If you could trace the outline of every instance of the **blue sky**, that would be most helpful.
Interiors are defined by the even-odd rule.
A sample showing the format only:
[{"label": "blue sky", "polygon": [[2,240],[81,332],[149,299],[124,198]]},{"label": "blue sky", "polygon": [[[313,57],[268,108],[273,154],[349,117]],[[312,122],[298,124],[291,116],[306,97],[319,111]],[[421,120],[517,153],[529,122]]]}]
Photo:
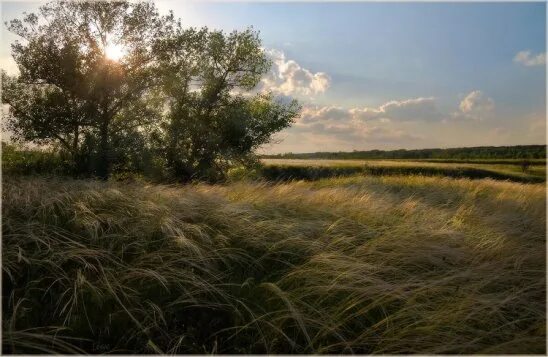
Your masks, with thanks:
[{"label": "blue sky", "polygon": [[[303,106],[303,115],[293,127],[276,136],[277,143],[267,146],[262,150],[269,152],[442,147],[485,145],[545,144],[545,103],[546,3],[531,3],[330,3],[198,2],[156,1],[161,12],[171,9],[189,26],[207,26],[226,30],[241,29],[251,26],[260,31],[264,46],[275,61],[270,81],[265,81],[261,88],[297,98]],[[3,2],[2,21],[15,17],[23,11],[32,11],[39,4]],[[9,43],[14,39],[3,27],[0,60],[3,67],[9,68]]]}]

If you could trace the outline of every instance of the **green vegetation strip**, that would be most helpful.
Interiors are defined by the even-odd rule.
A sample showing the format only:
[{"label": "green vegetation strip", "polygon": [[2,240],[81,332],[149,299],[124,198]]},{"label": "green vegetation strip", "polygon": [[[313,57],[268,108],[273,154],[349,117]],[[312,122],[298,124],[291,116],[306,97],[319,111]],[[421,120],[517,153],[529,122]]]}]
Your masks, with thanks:
[{"label": "green vegetation strip", "polygon": [[407,159],[418,160],[425,159],[448,160],[506,160],[511,159],[530,160],[534,159],[541,160],[546,160],[546,145],[518,145],[514,146],[491,146],[452,148],[441,149],[443,148],[420,149],[408,150],[404,149],[394,150],[376,150],[344,152],[325,152],[303,153],[290,153],[270,155],[263,155],[263,158],[280,159],[349,159],[357,160],[362,159],[372,160],[377,159]]},{"label": "green vegetation strip", "polygon": [[481,168],[467,167],[407,166],[375,166],[371,165],[351,166],[330,166],[312,165],[308,166],[302,165],[287,165],[267,164],[260,169],[260,175],[267,180],[279,181],[292,180],[316,180],[324,178],[336,177],[354,175],[371,175],[375,176],[394,175],[405,175],[442,176],[458,178],[465,178],[478,179],[489,178],[499,180],[506,180],[525,183],[538,183],[546,181],[544,177],[517,173],[503,172]]}]

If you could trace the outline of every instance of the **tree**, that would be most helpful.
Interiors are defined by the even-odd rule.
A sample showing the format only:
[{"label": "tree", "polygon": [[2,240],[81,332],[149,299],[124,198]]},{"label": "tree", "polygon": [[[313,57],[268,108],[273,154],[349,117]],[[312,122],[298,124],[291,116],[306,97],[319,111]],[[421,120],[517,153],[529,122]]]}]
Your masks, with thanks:
[{"label": "tree", "polygon": [[[156,59],[155,44],[173,21],[173,16],[160,17],[152,3],[104,2],[60,2],[48,3],[40,9],[39,15],[31,14],[9,22],[9,30],[22,37],[25,43],[17,42],[12,45],[12,52],[20,72],[19,79],[10,79],[3,75],[6,84],[2,100],[10,106],[7,122],[8,127],[19,139],[41,143],[58,143],[71,153],[76,167],[80,161],[83,145],[93,143],[94,147],[87,150],[96,152],[98,158],[94,173],[101,178],[108,179],[112,158],[110,143],[115,132],[144,125],[148,117],[142,116],[124,116],[121,123],[120,113],[145,97],[156,85]],[[108,57],[109,48],[126,54],[117,60]]]},{"label": "tree", "polygon": [[228,34],[204,28],[198,31],[178,29],[172,37],[163,42],[162,68],[166,71],[163,87],[169,109],[163,131],[164,152],[167,164],[176,178],[183,180],[197,178],[215,180],[222,178],[230,164],[248,161],[256,148],[270,140],[272,134],[290,125],[299,112],[299,107],[295,101],[288,103],[273,100],[271,94],[251,95],[250,91],[255,87],[271,65],[262,49],[258,34],[251,29]]},{"label": "tree", "polygon": [[522,172],[526,173],[529,169],[531,165],[531,161],[527,159],[524,159],[519,162]]},{"label": "tree", "polygon": [[290,125],[300,110],[296,102],[283,103],[266,94],[253,94],[253,90],[270,66],[263,50],[257,33],[251,29],[227,34],[207,29],[184,28],[172,15],[160,16],[152,3],[104,2],[61,2],[49,3],[40,8],[40,13],[27,15],[21,20],[12,20],[7,27],[25,40],[12,45],[12,52],[20,71],[20,77],[9,77],[3,74],[4,88],[3,102],[10,106],[6,121],[8,129],[20,140],[60,146],[72,158],[74,173],[90,173],[107,180],[113,166],[119,170],[144,170],[144,157],[151,161],[164,163],[174,177],[183,180],[202,178],[214,180],[222,178],[230,164],[248,161],[259,146],[269,141],[272,134]]},{"label": "tree", "polygon": [[76,102],[71,103],[61,90],[57,87],[48,85],[28,85],[8,76],[3,70],[2,74],[3,96],[3,102],[10,105],[6,125],[7,129],[12,133],[15,139],[33,142],[39,144],[51,144],[56,142],[63,146],[65,150],[76,158],[78,154],[79,142],[85,120],[84,108]]}]

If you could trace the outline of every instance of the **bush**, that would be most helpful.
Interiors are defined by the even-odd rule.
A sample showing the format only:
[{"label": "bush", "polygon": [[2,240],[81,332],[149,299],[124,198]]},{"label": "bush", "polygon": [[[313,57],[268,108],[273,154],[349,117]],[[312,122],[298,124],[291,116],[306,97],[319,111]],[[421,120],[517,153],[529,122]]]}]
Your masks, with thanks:
[{"label": "bush", "polygon": [[53,151],[33,149],[33,150],[23,148],[13,144],[2,143],[2,170],[3,174],[12,175],[45,175],[49,176],[58,175],[67,175],[70,171],[70,162],[63,158],[60,154]]},{"label": "bush", "polygon": [[241,166],[237,166],[229,169],[227,173],[227,180],[231,182],[246,180],[259,180],[261,177],[261,170],[260,166],[250,167]]}]

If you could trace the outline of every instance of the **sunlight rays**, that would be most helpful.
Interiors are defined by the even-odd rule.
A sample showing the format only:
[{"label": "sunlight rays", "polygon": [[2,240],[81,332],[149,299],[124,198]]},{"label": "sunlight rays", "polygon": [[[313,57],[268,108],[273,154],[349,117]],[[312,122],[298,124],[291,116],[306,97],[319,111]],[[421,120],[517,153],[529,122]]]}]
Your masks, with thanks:
[{"label": "sunlight rays", "polygon": [[127,53],[127,52],[123,46],[119,44],[113,43],[108,43],[105,47],[104,51],[105,53],[105,57],[113,61],[120,61]]}]

